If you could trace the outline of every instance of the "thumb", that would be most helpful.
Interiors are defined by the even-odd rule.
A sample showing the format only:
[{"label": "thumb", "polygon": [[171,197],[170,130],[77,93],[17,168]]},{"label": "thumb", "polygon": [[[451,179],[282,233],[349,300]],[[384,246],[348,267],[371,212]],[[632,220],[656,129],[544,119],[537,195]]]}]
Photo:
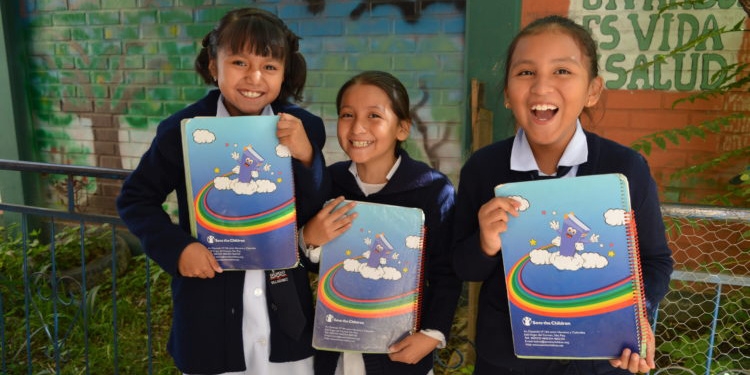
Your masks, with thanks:
[{"label": "thumb", "polygon": [[209,264],[214,271],[218,273],[222,273],[223,272],[223,268],[219,265],[213,254],[209,254],[209,259],[208,257],[209,263]]},{"label": "thumb", "polygon": [[649,342],[649,344],[646,351],[647,351],[646,361],[649,368],[654,369],[656,368],[655,361],[655,346],[654,342]]},{"label": "thumb", "polygon": [[391,345],[388,349],[389,353],[396,353],[401,351],[405,348],[406,344],[405,345],[404,340],[403,340]]}]

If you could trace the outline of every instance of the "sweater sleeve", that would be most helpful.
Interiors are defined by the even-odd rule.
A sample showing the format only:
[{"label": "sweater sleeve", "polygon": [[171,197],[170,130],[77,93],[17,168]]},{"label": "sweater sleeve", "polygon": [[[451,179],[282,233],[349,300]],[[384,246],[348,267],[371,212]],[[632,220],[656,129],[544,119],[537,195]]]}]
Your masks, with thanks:
[{"label": "sweater sleeve", "polygon": [[425,329],[436,329],[443,333],[446,340],[449,336],[456,308],[462,289],[462,282],[457,277],[453,269],[450,249],[451,243],[455,196],[454,188],[446,178],[445,184],[441,184],[440,191],[435,195],[434,210],[427,219],[428,223],[426,234],[426,248],[428,250],[425,280],[430,285],[421,310],[425,312],[421,327]]},{"label": "sweater sleeve", "polygon": [[[322,150],[326,141],[325,131],[322,119],[298,107],[294,106],[284,110],[297,117],[302,121],[313,150],[313,160],[309,168],[294,158],[292,164],[294,177],[297,221],[297,227],[300,228],[321,209],[330,193],[331,184]],[[319,265],[310,261],[300,248],[302,262],[305,266],[316,272]]]},{"label": "sweater sleeve", "polygon": [[657,188],[655,182],[651,177],[648,167],[644,160],[642,169],[631,177],[630,188],[633,199],[631,203],[635,218],[646,299],[649,316],[653,316],[655,310],[668,291],[670,279],[673,268],[672,252],[667,243],[665,233],[665,228],[658,198]]},{"label": "sweater sleeve", "polygon": [[466,281],[484,281],[501,265],[502,259],[499,255],[492,257],[488,256],[481,250],[479,238],[479,226],[477,214],[481,206],[493,197],[493,188],[482,176],[487,173],[480,168],[481,162],[477,153],[467,161],[460,173],[460,183],[456,200],[453,238],[453,263],[455,271],[459,278]]},{"label": "sweater sleeve", "polygon": [[[157,133],[150,147],[142,157],[137,167],[124,182],[120,194],[117,199],[117,208],[119,214],[131,232],[139,238],[146,254],[168,273],[174,277],[177,273],[177,263],[182,250],[189,244],[197,240],[190,235],[187,228],[182,228],[173,222],[162,206],[170,193],[178,189],[178,199],[184,200],[185,182],[179,127],[165,122],[158,128]],[[180,214],[186,211],[181,209]]]}]

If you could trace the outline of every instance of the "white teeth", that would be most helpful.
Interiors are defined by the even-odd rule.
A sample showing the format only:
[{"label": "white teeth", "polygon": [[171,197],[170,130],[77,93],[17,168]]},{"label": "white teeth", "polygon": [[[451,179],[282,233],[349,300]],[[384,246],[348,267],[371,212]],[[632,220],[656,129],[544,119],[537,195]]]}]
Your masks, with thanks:
[{"label": "white teeth", "polygon": [[261,93],[257,92],[247,91],[240,91],[240,94],[245,97],[250,98],[256,98],[261,96]]},{"label": "white teeth", "polygon": [[371,144],[373,142],[367,141],[351,141],[352,145],[355,147],[365,147]]},{"label": "white teeth", "polygon": [[550,104],[539,104],[532,106],[531,110],[543,111],[550,110],[554,110],[558,109],[558,107]]}]

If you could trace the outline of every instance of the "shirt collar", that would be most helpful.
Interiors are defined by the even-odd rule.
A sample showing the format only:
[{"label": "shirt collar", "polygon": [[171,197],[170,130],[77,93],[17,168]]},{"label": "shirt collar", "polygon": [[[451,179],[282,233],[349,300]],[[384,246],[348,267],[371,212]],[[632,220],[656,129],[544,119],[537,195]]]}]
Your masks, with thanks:
[{"label": "shirt collar", "polygon": [[[224,100],[223,95],[219,95],[217,107],[216,117],[229,117],[231,116],[228,111],[224,104]],[[264,107],[260,114],[261,115],[274,115],[273,109],[270,104]]]},{"label": "shirt collar", "polygon": [[[513,143],[511,154],[510,166],[511,170],[520,171],[538,171],[539,168],[534,157],[524,131],[519,128]],[[560,166],[568,166],[575,167],[586,162],[588,157],[588,150],[586,137],[579,120],[577,120],[576,129],[574,134],[567,146],[558,164]]]},{"label": "shirt collar", "polygon": [[[354,177],[357,184],[362,192],[367,196],[376,193],[381,190],[385,187],[386,183],[380,184],[371,184],[365,183],[359,178],[356,167],[356,163],[352,162],[350,164],[349,171]],[[394,164],[386,176],[386,179],[389,181],[396,171],[400,165],[402,159],[400,155],[396,160]]]}]

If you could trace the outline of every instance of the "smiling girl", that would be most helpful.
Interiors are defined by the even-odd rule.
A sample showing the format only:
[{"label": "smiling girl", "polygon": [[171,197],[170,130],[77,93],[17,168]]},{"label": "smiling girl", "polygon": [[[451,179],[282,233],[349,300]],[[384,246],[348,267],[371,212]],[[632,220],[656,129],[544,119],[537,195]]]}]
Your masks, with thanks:
[{"label": "smiling girl", "polygon": [[637,226],[647,305],[650,317],[667,290],[673,263],[666,241],[656,187],[644,158],[633,150],[584,130],[578,118],[597,104],[603,89],[603,80],[598,75],[596,44],[587,30],[564,17],[550,16],[532,22],[519,33],[510,45],[505,66],[504,104],[513,111],[518,128],[515,136],[488,146],[475,152],[461,170],[459,191],[457,196],[454,238],[454,266],[459,278],[469,281],[483,281],[480,292],[476,344],[477,356],[475,374],[610,374],[646,372],[654,368],[654,336],[649,334],[647,352],[643,357],[624,348],[620,358],[604,361],[585,360],[567,361],[516,358],[514,354],[502,257],[502,245],[499,234],[507,230],[507,222],[517,215],[517,201],[503,197],[494,197],[493,188],[502,183],[548,178],[558,178],[609,173],[622,173],[628,178]]},{"label": "smiling girl", "polygon": [[328,168],[332,181],[332,197],[336,197],[304,226],[301,237],[302,245],[314,258],[319,257],[321,246],[350,228],[355,215],[347,215],[353,204],[345,205],[338,209],[333,208],[346,199],[420,208],[425,214],[426,241],[424,249],[427,261],[423,273],[424,283],[420,330],[391,345],[389,354],[368,354],[319,351],[315,357],[316,374],[376,375],[426,374],[432,371],[434,350],[445,346],[462,285],[451,269],[449,252],[454,196],[454,188],[447,177],[424,163],[413,159],[399,146],[409,137],[411,125],[409,99],[406,90],[399,80],[389,73],[377,71],[367,71],[354,76],[342,86],[337,97],[338,118],[337,131],[339,144],[351,160],[333,164]]},{"label": "smiling girl", "polygon": [[[218,87],[196,102],[161,122],[153,142],[123,186],[117,201],[118,212],[131,231],[140,238],[146,254],[172,277],[173,316],[168,348],[178,369],[187,374],[312,374],[312,299],[304,256],[298,268],[285,270],[284,282],[270,282],[270,271],[255,270],[223,272],[209,250],[190,235],[184,166],[179,124],[184,119],[200,116],[234,116],[279,115],[276,134],[280,142],[289,148],[292,156],[298,226],[319,210],[327,194],[327,179],[323,179],[325,164],[321,151],[325,138],[322,119],[291,103],[289,99],[300,100],[306,76],[306,63],[299,51],[298,38],[274,14],[254,8],[243,8],[226,13],[216,28],[205,36],[194,66],[205,82]],[[173,190],[177,195],[180,222],[174,225],[161,206]]]}]

